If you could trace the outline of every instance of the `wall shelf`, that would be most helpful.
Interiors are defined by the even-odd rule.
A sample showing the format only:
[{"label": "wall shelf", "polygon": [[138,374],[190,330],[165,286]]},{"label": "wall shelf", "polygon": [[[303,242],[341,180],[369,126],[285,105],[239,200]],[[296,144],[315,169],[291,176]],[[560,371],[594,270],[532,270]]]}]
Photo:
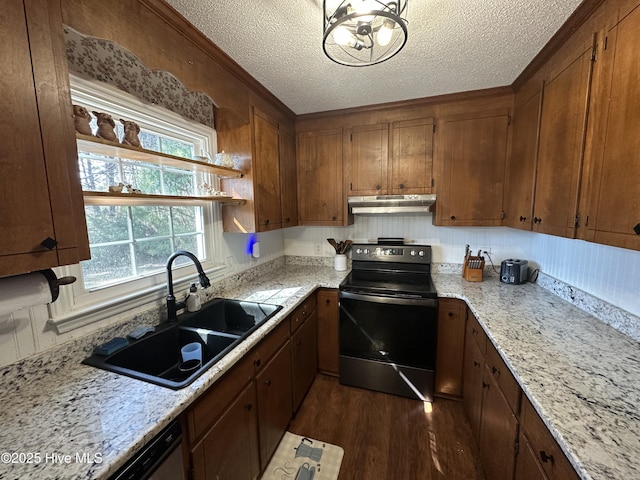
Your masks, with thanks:
[{"label": "wall shelf", "polygon": [[192,205],[196,203],[215,202],[219,202],[223,205],[243,205],[247,200],[234,198],[229,196],[178,196],[170,195],[136,194],[107,192],[83,191],[84,200],[86,205],[163,205],[168,204],[173,205],[177,204]]},{"label": "wall shelf", "polygon": [[79,150],[86,151],[97,154],[145,162],[163,166],[167,166],[181,169],[213,174],[220,177],[231,178],[241,178],[244,174],[238,170],[184,158],[109,141],[95,137],[76,133],[77,146]]}]

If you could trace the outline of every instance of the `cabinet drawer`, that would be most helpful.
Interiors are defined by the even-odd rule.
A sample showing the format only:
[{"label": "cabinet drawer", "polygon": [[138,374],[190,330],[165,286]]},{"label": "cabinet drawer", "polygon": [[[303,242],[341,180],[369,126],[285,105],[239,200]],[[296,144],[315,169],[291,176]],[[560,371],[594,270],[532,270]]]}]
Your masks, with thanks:
[{"label": "cabinet drawer", "polygon": [[468,309],[467,318],[467,338],[473,338],[477,344],[482,354],[485,355],[486,353],[487,338],[486,334],[476,318],[472,312]]},{"label": "cabinet drawer", "polygon": [[486,354],[487,367],[499,386],[514,414],[518,414],[520,406],[521,390],[519,385],[510,371],[491,342],[487,342],[487,356]]},{"label": "cabinet drawer", "polygon": [[527,438],[532,449],[546,474],[550,480],[569,480],[578,479],[577,474],[544,423],[531,404],[528,398],[524,397],[523,401],[521,422],[524,434]]},{"label": "cabinet drawer", "polygon": [[290,330],[293,334],[302,324],[306,319],[310,317],[312,313],[316,310],[316,295],[314,292],[311,296],[304,300],[302,304],[296,308],[290,316]]},{"label": "cabinet drawer", "polygon": [[202,396],[189,411],[188,415],[189,433],[189,439],[191,446],[204,434],[223,412],[227,406],[239,393],[246,384],[250,381],[253,376],[254,368],[252,359],[248,358],[244,358],[228,372],[205,393]]},{"label": "cabinet drawer", "polygon": [[268,361],[284,342],[289,339],[289,321],[284,320],[261,341],[251,352],[249,356],[253,361],[256,373],[261,368],[265,366]]}]

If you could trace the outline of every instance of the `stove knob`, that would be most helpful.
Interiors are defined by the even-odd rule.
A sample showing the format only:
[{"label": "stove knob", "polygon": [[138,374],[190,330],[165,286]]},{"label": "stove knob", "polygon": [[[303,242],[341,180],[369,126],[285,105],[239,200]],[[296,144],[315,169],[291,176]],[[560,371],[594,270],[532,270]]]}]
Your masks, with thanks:
[{"label": "stove knob", "polygon": [[370,250],[367,248],[364,249],[364,254],[367,255],[370,253]]},{"label": "stove knob", "polygon": [[425,252],[421,250],[419,252],[419,256],[422,257],[425,255]]},{"label": "stove knob", "polygon": [[357,248],[355,251],[356,254],[360,254],[362,253],[362,249],[361,248]]},{"label": "stove knob", "polygon": [[415,250],[411,250],[410,253],[411,256],[415,256],[417,252]]}]

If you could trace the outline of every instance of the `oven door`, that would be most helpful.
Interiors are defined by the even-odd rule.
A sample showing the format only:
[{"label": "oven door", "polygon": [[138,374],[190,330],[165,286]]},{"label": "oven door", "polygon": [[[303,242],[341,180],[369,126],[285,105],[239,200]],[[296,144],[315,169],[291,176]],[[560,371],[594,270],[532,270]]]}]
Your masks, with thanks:
[{"label": "oven door", "polygon": [[340,379],[342,383],[428,401],[432,401],[435,369],[437,341],[437,299],[415,297],[371,294],[340,291]]}]

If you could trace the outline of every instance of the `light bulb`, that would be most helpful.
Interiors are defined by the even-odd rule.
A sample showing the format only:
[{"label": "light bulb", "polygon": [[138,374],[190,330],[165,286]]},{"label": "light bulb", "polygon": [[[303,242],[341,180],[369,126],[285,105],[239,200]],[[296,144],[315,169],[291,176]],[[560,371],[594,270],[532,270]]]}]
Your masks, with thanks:
[{"label": "light bulb", "polygon": [[387,46],[391,40],[393,34],[393,30],[395,26],[395,22],[390,20],[386,20],[380,28],[377,34],[377,43],[381,46]]},{"label": "light bulb", "polygon": [[333,33],[333,37],[336,43],[336,44],[345,46],[353,43],[353,35],[345,26],[341,25],[336,28]]}]

